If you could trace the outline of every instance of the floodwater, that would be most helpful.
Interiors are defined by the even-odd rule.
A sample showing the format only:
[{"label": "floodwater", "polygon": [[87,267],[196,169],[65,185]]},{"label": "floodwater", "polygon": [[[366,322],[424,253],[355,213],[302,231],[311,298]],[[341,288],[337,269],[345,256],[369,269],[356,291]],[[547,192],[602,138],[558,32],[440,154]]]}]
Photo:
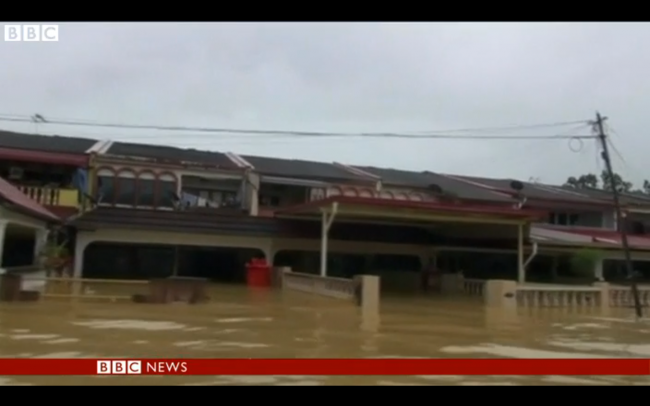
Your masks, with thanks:
[{"label": "floodwater", "polygon": [[[635,321],[631,308],[605,314],[553,310],[511,313],[485,309],[479,301],[440,298],[382,297],[382,316],[379,324],[360,320],[355,307],[346,301],[311,296],[296,292],[251,292],[242,287],[220,287],[213,290],[211,303],[203,305],[157,305],[114,303],[72,303],[47,301],[35,303],[0,304],[0,357],[48,358],[101,357],[274,358],[401,358],[406,357],[461,358],[547,358],[650,357],[650,321]],[[650,377],[484,376],[338,377],[284,376],[116,376],[51,377],[0,377],[0,385],[368,385],[650,385]]]}]

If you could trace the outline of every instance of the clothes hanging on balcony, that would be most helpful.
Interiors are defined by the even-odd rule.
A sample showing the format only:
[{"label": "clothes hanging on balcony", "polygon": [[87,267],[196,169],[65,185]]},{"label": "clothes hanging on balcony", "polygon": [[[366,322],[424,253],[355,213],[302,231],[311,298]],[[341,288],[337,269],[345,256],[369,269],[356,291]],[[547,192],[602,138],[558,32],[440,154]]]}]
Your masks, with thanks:
[{"label": "clothes hanging on balcony", "polygon": [[182,192],[181,197],[181,207],[209,207],[216,208],[220,207],[219,203],[213,201],[209,199],[185,192]]},{"label": "clothes hanging on balcony", "polygon": [[72,183],[75,188],[87,194],[89,193],[88,174],[87,170],[82,168],[78,168],[75,172],[72,179]]}]

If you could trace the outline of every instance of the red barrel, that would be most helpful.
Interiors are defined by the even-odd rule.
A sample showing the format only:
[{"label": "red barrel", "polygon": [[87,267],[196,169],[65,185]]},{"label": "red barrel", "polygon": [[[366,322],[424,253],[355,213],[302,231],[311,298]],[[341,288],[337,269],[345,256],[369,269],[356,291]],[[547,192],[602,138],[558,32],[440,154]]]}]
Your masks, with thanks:
[{"label": "red barrel", "polygon": [[247,285],[251,287],[271,287],[271,268],[265,259],[254,258],[246,265],[247,275],[246,273]]}]

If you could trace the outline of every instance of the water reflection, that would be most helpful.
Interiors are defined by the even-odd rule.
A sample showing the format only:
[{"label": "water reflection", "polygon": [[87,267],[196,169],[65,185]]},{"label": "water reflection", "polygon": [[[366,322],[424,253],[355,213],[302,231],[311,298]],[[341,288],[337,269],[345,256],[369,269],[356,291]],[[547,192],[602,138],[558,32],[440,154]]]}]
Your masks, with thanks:
[{"label": "water reflection", "polygon": [[[650,357],[650,322],[636,322],[629,310],[607,313],[528,310],[505,312],[499,309],[486,309],[478,302],[440,298],[387,297],[383,299],[381,320],[360,320],[349,303],[296,293],[283,296],[273,292],[251,294],[245,288],[220,287],[210,294],[213,300],[210,304],[198,306],[173,305],[157,306],[112,303],[100,304],[44,303],[0,305],[0,356],[32,358],[159,357],[333,358],[448,357],[571,358]],[[649,377],[580,377],[546,376],[539,377],[501,376],[469,377],[457,376],[370,377],[191,376],[90,376],[86,377],[0,377],[0,385],[66,384],[85,385],[288,385],[616,385],[626,384],[645,385],[650,383]]]}]

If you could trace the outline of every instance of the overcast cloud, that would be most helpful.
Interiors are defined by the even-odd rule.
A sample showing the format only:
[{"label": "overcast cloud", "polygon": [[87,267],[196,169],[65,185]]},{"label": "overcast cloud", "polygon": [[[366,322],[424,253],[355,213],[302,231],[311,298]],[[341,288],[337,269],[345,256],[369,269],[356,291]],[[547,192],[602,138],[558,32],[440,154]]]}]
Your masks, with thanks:
[{"label": "overcast cloud", "polygon": [[[627,165],[614,155],[617,170],[638,183],[647,176],[647,111],[650,104],[650,58],[646,48],[650,40],[650,25],[641,23],[595,24],[439,24],[433,23],[343,24],[288,24],[160,23],[116,24],[61,24],[58,42],[0,42],[0,114],[30,115],[36,113],[53,118],[70,118],[119,123],[326,131],[427,131],[592,119],[597,109],[603,113],[620,136],[611,136]],[[585,142],[580,152],[572,152],[567,141],[529,140],[520,141],[390,140],[347,139],[329,140],[248,137],[240,135],[200,135],[39,125],[38,132],[97,137],[261,155],[499,177],[538,178],[546,182],[561,182],[568,176],[602,169],[592,142]],[[525,135],[571,133],[572,127],[521,132]],[[33,132],[35,125],[0,123],[0,128]],[[587,128],[574,133],[587,134]]]}]

